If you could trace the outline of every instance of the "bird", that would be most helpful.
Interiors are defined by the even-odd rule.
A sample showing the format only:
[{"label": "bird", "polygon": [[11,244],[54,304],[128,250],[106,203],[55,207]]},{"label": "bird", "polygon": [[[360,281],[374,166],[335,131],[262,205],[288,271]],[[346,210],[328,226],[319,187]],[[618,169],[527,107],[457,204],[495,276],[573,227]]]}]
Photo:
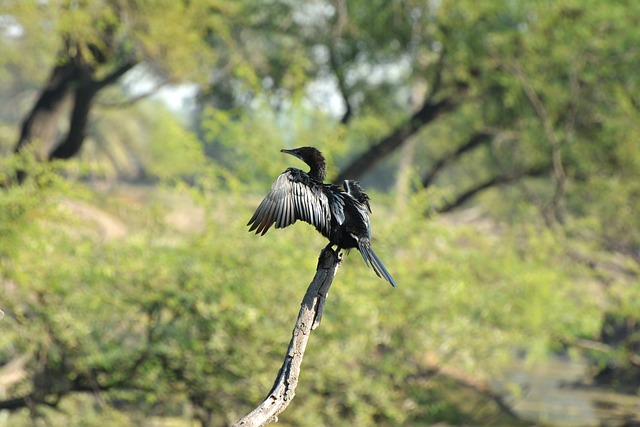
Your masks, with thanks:
[{"label": "bird", "polygon": [[373,269],[377,276],[386,280],[395,288],[396,282],[371,247],[371,230],[369,214],[371,213],[370,198],[356,180],[344,180],[342,185],[337,185],[324,183],[327,174],[326,159],[316,147],[306,146],[292,149],[282,149],[281,152],[291,155],[301,160],[309,166],[310,170],[306,172],[297,168],[289,167],[275,179],[269,191],[247,224],[255,234],[263,235],[275,224],[276,229],[288,227],[299,220],[310,224],[330,242],[325,249],[336,247],[338,252],[355,248],[359,250],[367,266]]}]

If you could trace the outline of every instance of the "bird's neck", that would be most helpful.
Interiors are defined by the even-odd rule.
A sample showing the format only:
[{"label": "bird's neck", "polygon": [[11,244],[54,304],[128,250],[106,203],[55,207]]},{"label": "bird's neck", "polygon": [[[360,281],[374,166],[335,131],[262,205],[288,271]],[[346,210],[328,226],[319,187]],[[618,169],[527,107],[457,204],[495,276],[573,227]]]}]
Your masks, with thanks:
[{"label": "bird's neck", "polygon": [[310,164],[310,167],[309,176],[314,179],[320,182],[324,182],[327,173],[326,169],[326,165],[323,163],[319,164],[317,163],[313,163],[315,164]]}]

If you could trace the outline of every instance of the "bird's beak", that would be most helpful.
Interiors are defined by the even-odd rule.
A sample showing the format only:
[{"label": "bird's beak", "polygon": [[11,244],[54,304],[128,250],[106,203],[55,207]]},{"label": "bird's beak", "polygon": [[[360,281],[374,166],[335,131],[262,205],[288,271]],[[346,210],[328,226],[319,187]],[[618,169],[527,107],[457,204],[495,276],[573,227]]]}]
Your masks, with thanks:
[{"label": "bird's beak", "polygon": [[300,157],[296,150],[284,149],[282,149],[281,152],[284,153],[289,154],[295,157],[300,158]]}]

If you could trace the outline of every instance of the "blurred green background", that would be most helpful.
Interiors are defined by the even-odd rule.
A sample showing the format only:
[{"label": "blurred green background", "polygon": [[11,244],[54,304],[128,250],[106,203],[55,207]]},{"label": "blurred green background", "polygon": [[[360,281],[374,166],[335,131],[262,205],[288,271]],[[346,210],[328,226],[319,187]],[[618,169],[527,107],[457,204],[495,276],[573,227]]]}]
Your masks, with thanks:
[{"label": "blurred green background", "polygon": [[606,0],[391,0],[175,0],[0,0],[0,310],[0,426],[228,426],[258,404],[267,393],[280,366],[302,298],[325,240],[305,223],[258,237],[247,232],[246,222],[277,175],[290,166],[305,168],[299,161],[280,153],[280,148],[314,145],[326,153],[330,180],[359,179],[372,198],[372,245],[400,286],[395,290],[374,275],[355,250],[346,258],[334,282],[322,323],[309,342],[295,399],[278,420],[283,426],[562,425],[638,425],[640,417],[640,2]]}]

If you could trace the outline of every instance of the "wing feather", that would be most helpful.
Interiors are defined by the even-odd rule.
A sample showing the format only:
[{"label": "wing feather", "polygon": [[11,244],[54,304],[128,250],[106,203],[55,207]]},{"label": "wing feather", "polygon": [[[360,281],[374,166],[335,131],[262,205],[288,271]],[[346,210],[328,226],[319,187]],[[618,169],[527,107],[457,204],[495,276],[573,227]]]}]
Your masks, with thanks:
[{"label": "wing feather", "polygon": [[286,192],[279,188],[276,193],[275,198],[275,212],[274,219],[276,228],[282,228],[286,226],[284,221],[283,214],[284,209],[287,203]]},{"label": "wing feather", "polygon": [[344,199],[343,195],[337,192],[332,192],[332,203],[330,203],[331,213],[336,220],[338,224],[343,224],[345,220],[344,205]]},{"label": "wing feather", "polygon": [[296,169],[290,168],[277,177],[268,193],[258,207],[248,223],[250,227],[249,231],[254,231],[258,234],[264,235],[274,223],[276,228],[284,228],[300,220],[312,225],[325,236],[329,235],[331,220],[331,210],[328,198],[324,191],[324,185],[312,180],[306,173]]}]

